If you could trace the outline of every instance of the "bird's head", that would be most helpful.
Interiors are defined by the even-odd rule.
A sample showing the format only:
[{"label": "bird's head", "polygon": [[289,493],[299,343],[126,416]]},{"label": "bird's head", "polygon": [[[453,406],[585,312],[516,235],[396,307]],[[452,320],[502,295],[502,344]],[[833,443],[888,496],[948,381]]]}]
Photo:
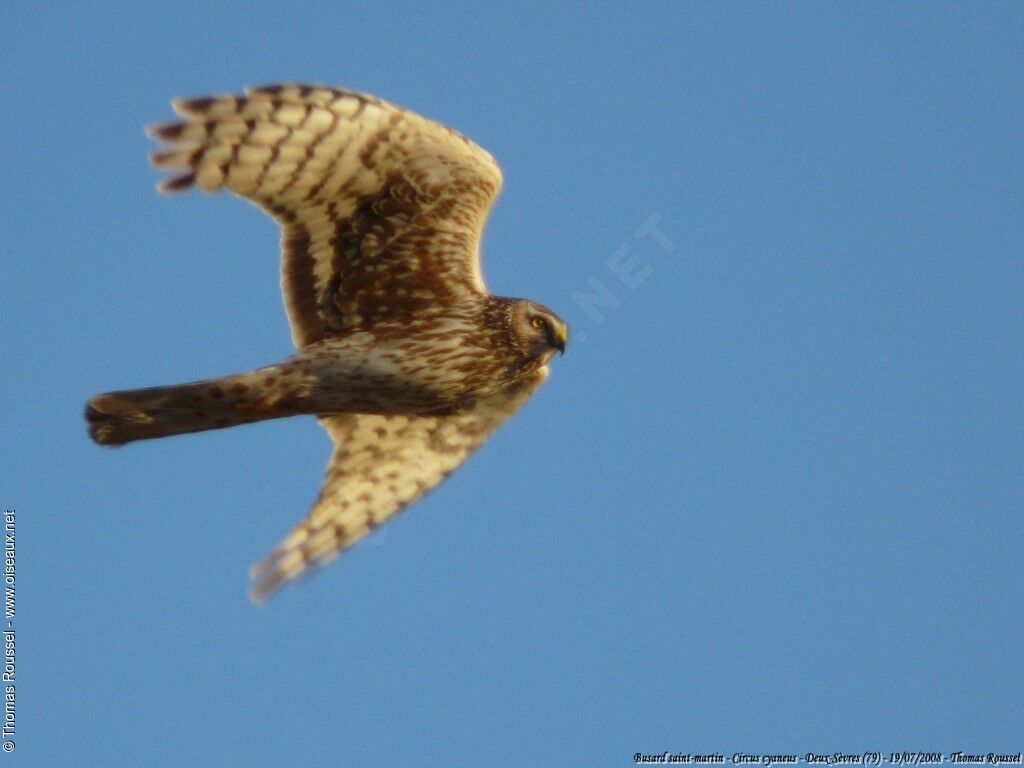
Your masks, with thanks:
[{"label": "bird's head", "polygon": [[529,300],[518,300],[511,303],[510,321],[512,331],[520,347],[529,357],[542,360],[545,364],[555,352],[564,353],[567,345],[569,334],[568,325],[550,309]]}]

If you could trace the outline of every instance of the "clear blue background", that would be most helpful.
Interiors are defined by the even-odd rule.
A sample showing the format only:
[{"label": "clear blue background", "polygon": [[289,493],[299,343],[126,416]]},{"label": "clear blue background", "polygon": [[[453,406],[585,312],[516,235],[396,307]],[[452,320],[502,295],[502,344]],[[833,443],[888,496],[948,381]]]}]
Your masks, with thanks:
[{"label": "clear blue background", "polygon": [[[241,4],[7,4],[2,21],[3,499],[19,515],[18,736],[14,761],[34,765],[631,765],[634,751],[1019,750],[1024,742],[1022,336],[1024,316],[1024,6],[1015,3],[531,5]],[[246,600],[247,568],[291,529],[315,496],[330,443],[311,418],[105,450],[87,441],[80,408],[95,391],[182,381],[254,367],[288,355],[291,345],[278,293],[276,228],[255,209],[227,196],[159,197],[141,126],[172,118],[168,99],[284,80],[323,82],[369,91],[458,127],[501,159],[507,182],[486,234],[485,270],[495,292],[540,299],[571,321],[577,338],[544,390],[445,486],[328,570],[259,610]],[[626,244],[644,281],[629,289],[607,265]],[[594,315],[579,304],[595,280],[613,297]],[[673,251],[634,232],[654,214]]]}]

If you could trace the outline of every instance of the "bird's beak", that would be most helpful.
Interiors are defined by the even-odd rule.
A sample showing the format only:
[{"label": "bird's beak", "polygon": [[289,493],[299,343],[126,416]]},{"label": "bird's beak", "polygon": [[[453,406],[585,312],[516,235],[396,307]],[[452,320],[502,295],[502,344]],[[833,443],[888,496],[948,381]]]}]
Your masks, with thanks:
[{"label": "bird's beak", "polygon": [[568,326],[562,325],[555,329],[555,342],[554,347],[558,350],[560,354],[564,355],[568,340]]}]

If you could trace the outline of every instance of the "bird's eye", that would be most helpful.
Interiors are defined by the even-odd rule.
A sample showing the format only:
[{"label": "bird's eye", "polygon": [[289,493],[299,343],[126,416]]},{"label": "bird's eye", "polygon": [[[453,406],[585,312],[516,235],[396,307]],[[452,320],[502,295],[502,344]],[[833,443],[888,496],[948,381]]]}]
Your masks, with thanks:
[{"label": "bird's eye", "polygon": [[544,320],[540,316],[535,316],[530,320],[530,324],[532,328],[539,330],[543,329],[546,324]]}]

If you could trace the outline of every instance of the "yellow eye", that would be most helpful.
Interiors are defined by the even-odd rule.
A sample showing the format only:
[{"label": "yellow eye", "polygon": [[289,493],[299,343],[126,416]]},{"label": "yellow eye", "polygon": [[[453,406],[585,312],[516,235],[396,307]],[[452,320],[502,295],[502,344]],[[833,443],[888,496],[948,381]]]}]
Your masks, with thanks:
[{"label": "yellow eye", "polygon": [[544,328],[546,324],[544,320],[540,317],[533,317],[530,322],[530,325],[535,329],[539,330]]}]

